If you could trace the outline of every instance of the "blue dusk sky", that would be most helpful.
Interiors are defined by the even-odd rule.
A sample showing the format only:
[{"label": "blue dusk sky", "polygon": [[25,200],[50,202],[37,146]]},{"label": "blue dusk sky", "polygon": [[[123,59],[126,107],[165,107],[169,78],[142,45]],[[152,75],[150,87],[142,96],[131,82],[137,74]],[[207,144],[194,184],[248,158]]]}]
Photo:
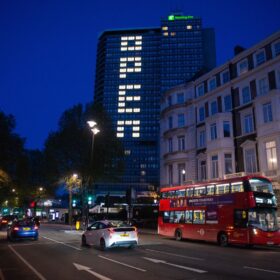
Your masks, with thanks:
[{"label": "blue dusk sky", "polygon": [[150,27],[159,27],[161,17],[165,17],[173,11],[180,9],[187,15],[202,16],[204,27],[214,27],[216,36],[217,65],[221,65],[233,57],[233,47],[238,44],[247,48],[252,46],[273,33],[280,30],[280,0],[180,0],[147,0],[135,1],[121,0],[117,1],[107,0],[102,1],[90,0],[0,0],[0,111],[15,116],[17,125],[16,132],[26,139],[26,148],[33,149],[42,149],[49,132],[57,129],[57,124],[62,112],[78,103],[84,104],[93,100],[93,96],[97,39],[101,32],[108,29]]}]

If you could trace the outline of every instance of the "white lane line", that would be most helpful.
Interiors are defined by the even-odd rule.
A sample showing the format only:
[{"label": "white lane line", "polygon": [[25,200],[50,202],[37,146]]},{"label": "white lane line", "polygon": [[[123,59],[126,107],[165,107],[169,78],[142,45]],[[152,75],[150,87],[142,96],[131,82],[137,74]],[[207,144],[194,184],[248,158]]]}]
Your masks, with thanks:
[{"label": "white lane line", "polygon": [[0,280],[5,280],[5,278],[1,269],[0,267]]},{"label": "white lane line", "polygon": [[81,251],[82,249],[78,247],[73,246],[63,242],[52,239],[44,236],[41,236],[44,238],[48,240],[52,241],[56,243],[61,244],[68,247],[73,248],[73,249]]},{"label": "white lane line", "polygon": [[191,271],[199,273],[206,273],[208,272],[200,269],[198,269],[191,267],[184,266],[171,263],[167,262],[163,260],[161,260],[150,258],[142,257],[145,259],[154,263],[158,264],[162,264],[175,267]]},{"label": "white lane line", "polygon": [[134,269],[138,270],[142,272],[146,272],[146,270],[144,269],[132,266],[125,263],[124,263],[108,258],[101,255],[98,255],[98,257],[102,258],[115,263],[128,267]]},{"label": "white lane line", "polygon": [[183,258],[196,260],[203,261],[206,259],[193,257],[182,255],[171,253],[170,253],[163,251],[154,250],[150,249],[146,249],[146,251],[154,252],[158,253],[163,254],[174,256],[180,257]]},{"label": "white lane line", "polygon": [[26,264],[29,268],[30,269],[35,273],[38,278],[42,280],[46,280],[46,278],[40,273],[27,261],[10,245],[7,246],[17,255],[17,256],[20,260]]},{"label": "white lane line", "polygon": [[54,243],[52,242],[37,242],[39,243],[35,242],[37,243],[30,243],[18,244],[14,244],[11,246],[16,247],[27,246],[42,245],[49,245]]},{"label": "white lane line", "polygon": [[254,270],[267,272],[276,274],[280,274],[280,272],[278,271],[269,270],[258,268],[250,267],[246,266],[242,267],[246,269],[250,269]]}]

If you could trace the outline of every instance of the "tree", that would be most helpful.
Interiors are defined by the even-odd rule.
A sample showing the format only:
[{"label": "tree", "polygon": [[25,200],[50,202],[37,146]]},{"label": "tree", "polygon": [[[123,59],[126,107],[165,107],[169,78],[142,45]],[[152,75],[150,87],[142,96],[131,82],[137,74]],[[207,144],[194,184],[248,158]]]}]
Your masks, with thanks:
[{"label": "tree", "polygon": [[[122,154],[122,147],[120,143],[117,139],[113,131],[111,121],[101,106],[97,105],[87,104],[84,108],[80,103],[67,110],[63,113],[59,121],[59,127],[58,131],[50,133],[45,143],[45,147],[44,151],[46,163],[47,176],[52,182],[57,182],[59,178],[65,178],[71,176],[75,171],[86,181],[90,180],[95,182],[101,180],[111,181],[116,179],[110,173],[111,168],[114,163],[113,157]],[[94,145],[92,166],[90,163],[92,134],[86,122],[92,118],[97,122],[101,132],[95,138]],[[119,166],[113,168],[121,168],[121,164]]]}]

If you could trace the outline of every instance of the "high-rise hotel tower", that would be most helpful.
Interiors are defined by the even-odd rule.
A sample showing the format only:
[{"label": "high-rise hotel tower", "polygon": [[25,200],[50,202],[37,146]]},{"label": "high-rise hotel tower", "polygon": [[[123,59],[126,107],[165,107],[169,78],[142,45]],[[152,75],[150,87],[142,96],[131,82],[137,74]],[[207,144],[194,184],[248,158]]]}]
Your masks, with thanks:
[{"label": "high-rise hotel tower", "polygon": [[[104,31],[99,38],[97,57],[94,102],[102,104],[112,120],[116,136],[122,141],[124,149],[123,159],[125,164],[125,172],[119,176],[121,184],[128,185],[146,184],[148,185],[159,186],[159,134],[160,100],[163,92],[171,87],[191,79],[197,74],[208,71],[215,67],[216,59],[214,29],[203,29],[201,17],[185,16],[181,14],[173,14],[161,20],[161,28],[124,29]],[[178,102],[185,102],[182,95],[178,94]],[[177,122],[185,122],[178,118]]]}]

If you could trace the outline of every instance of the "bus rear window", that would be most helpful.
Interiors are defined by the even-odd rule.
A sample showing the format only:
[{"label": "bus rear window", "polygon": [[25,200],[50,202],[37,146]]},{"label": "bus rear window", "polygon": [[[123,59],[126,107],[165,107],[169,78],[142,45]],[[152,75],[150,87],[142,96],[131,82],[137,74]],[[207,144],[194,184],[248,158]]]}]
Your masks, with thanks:
[{"label": "bus rear window", "polygon": [[251,191],[258,192],[269,193],[273,193],[273,190],[271,182],[265,179],[259,178],[253,178],[249,180],[250,186]]}]

